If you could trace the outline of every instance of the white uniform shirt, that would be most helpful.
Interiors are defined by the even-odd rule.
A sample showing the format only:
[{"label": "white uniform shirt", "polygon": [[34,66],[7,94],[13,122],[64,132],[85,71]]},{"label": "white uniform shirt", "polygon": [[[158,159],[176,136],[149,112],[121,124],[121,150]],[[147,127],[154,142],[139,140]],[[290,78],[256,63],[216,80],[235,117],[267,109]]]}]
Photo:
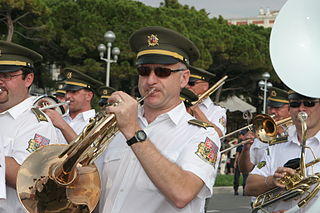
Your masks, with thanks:
[{"label": "white uniform shirt", "polygon": [[[0,143],[0,200],[6,198],[6,193],[5,170],[5,161],[4,148],[2,143]],[[1,138],[2,136],[0,135],[0,141],[4,141]]]},{"label": "white uniform shirt", "polygon": [[250,160],[252,164],[256,165],[260,163],[266,152],[268,154],[269,152],[268,147],[269,149],[269,145],[268,143],[264,143],[259,140],[260,139],[255,138],[254,141],[254,142],[250,148]]},{"label": "white uniform shirt", "polygon": [[[17,163],[21,165],[26,158],[28,156],[40,146],[58,142],[55,129],[50,120],[46,121],[38,121],[35,114],[31,110],[33,102],[33,98],[30,97],[17,105],[4,112],[0,113],[0,122],[1,126],[0,131],[0,142],[4,147],[5,156],[11,157],[15,159]],[[16,190],[6,185],[6,192],[7,198],[4,200],[0,200],[0,213],[20,213],[25,212],[17,197]]]},{"label": "white uniform shirt", "polygon": [[215,105],[212,100],[209,97],[205,99],[199,104],[199,107],[201,110],[206,116],[210,122],[214,124],[220,129],[223,134],[223,136],[226,132],[226,120],[227,122],[226,113],[226,109],[222,107]]},{"label": "white uniform shirt", "polygon": [[[82,132],[85,127],[89,124],[90,118],[96,117],[95,116],[95,110],[93,109],[86,111],[78,114],[74,119],[71,118],[69,114],[63,117],[63,118],[70,126],[76,133],[78,135]],[[65,138],[59,129],[56,129],[59,141],[62,143],[68,144]]]},{"label": "white uniform shirt", "polygon": [[[102,184],[102,191],[99,210],[104,213],[125,213],[129,212],[136,213],[192,213],[199,212],[201,202],[212,194],[212,186],[215,180],[219,159],[220,142],[217,133],[210,128],[206,129],[195,125],[188,124],[188,120],[194,119],[191,115],[187,113],[184,104],[182,103],[172,110],[157,117],[152,123],[148,124],[146,120],[143,116],[143,108],[140,106],[138,115],[140,127],[145,130],[150,140],[165,157],[185,170],[193,173],[202,179],[205,184],[197,196],[183,209],[178,209],[171,203],[165,197],[151,181],[145,172],[137,158],[130,147],[126,144],[126,140],[121,133],[117,134],[100,160],[103,159]],[[199,147],[203,148],[209,146],[211,151],[205,156],[199,153]],[[211,158],[211,163],[205,159],[203,157]]]},{"label": "white uniform shirt", "polygon": [[[284,143],[276,144],[269,147],[270,151],[269,155],[265,154],[262,160],[266,164],[259,169],[257,165],[251,173],[263,176],[269,176],[273,175],[277,168],[283,166],[288,160],[296,158],[300,158],[301,148],[300,144],[298,140],[295,126],[290,126],[289,131],[288,142]],[[306,142],[307,146],[311,147],[316,156],[316,158],[320,158],[320,131],[313,137],[309,138]],[[267,208],[270,212],[283,209],[285,210],[290,208],[297,204],[297,201],[293,199],[288,200],[290,201],[281,201],[274,204]],[[312,175],[313,170],[315,173],[320,172],[320,164],[318,163],[311,167],[307,167],[307,174],[308,176]],[[305,154],[306,164],[314,159],[310,149],[305,149]],[[320,196],[318,195],[312,199],[308,205],[307,205],[298,212],[307,212],[308,209],[316,199]],[[299,201],[301,197],[298,200]]]}]

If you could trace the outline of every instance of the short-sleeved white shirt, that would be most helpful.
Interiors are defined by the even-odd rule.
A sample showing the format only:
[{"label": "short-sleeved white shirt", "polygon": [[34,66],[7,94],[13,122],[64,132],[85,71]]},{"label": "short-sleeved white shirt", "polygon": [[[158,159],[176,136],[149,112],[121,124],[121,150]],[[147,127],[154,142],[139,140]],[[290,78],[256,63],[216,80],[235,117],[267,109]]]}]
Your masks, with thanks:
[{"label": "short-sleeved white shirt", "polygon": [[[295,126],[290,126],[289,131],[288,142],[276,144],[269,147],[270,151],[269,155],[265,154],[262,160],[265,162],[265,166],[261,167],[262,168],[255,167],[251,174],[255,174],[263,176],[272,176],[278,167],[283,167],[288,160],[296,158],[300,158],[301,148],[300,144],[298,140]],[[320,158],[320,130],[315,136],[310,138],[306,141],[306,145],[310,147],[313,151],[316,156],[316,158]],[[297,204],[297,200],[292,199],[288,201],[281,201],[271,205],[268,210],[270,212],[284,209],[285,210],[289,209]],[[307,176],[311,176],[313,171],[315,173],[320,172],[320,164],[318,163],[311,167],[307,167]],[[314,159],[310,149],[305,149],[305,155],[306,163],[310,162]],[[307,205],[298,212],[307,212],[309,208],[312,204],[319,196],[318,194],[314,199],[312,199],[308,205]]]},{"label": "short-sleeved white shirt", "polygon": [[205,99],[199,105],[199,107],[204,114],[205,114],[209,121],[217,126],[221,131],[224,135],[226,132],[226,124],[227,120],[226,113],[226,109],[222,107],[215,105],[212,100],[209,97]]},{"label": "short-sleeved white shirt", "polygon": [[[0,142],[4,147],[4,155],[15,159],[17,163],[21,165],[28,156],[40,146],[56,143],[58,142],[54,126],[52,124],[49,118],[47,117],[48,121],[38,121],[35,115],[31,110],[33,102],[33,98],[31,97],[4,112],[0,113],[0,121],[1,125],[0,132]],[[4,200],[0,200],[0,213],[7,213],[11,212],[18,213],[25,213],[21,204],[20,203],[16,193],[16,190],[6,185],[6,192],[7,198]]]},{"label": "short-sleeved white shirt", "polygon": [[[71,118],[69,114],[64,116],[63,118],[78,135],[82,132],[84,128],[88,125],[91,118],[95,117],[95,110],[93,109],[87,111],[79,113],[74,119]],[[65,138],[59,129],[56,129],[59,141],[62,143],[68,144]]]},{"label": "short-sleeved white shirt", "polygon": [[250,160],[252,164],[256,165],[260,163],[266,152],[267,154],[269,153],[268,149],[269,147],[268,143],[265,143],[261,142],[257,137],[256,139],[255,137],[254,142],[250,148]]},{"label": "short-sleeved white shirt", "polygon": [[[0,143],[0,200],[2,199],[6,199],[6,189],[5,172],[5,161],[4,148],[2,143]],[[0,134],[0,138],[2,137]],[[2,141],[1,138],[0,141]]]},{"label": "short-sleeved white shirt", "polygon": [[[172,110],[157,117],[152,123],[148,124],[146,120],[143,116],[143,108],[140,106],[138,115],[140,126],[147,134],[149,139],[166,158],[175,163],[183,169],[192,172],[203,180],[205,184],[199,194],[184,209],[178,209],[171,203],[165,197],[151,181],[145,172],[137,158],[130,147],[126,144],[126,140],[121,133],[117,134],[102,157],[103,162],[103,166],[101,175],[102,179],[102,193],[100,199],[99,211],[105,213],[124,213],[128,212],[151,213],[164,213],[168,212],[173,213],[177,212],[182,213],[190,213],[199,212],[200,207],[203,200],[211,195],[220,156],[219,157],[220,142],[217,133],[210,128],[206,129],[195,125],[188,124],[188,120],[194,119],[191,115],[187,113],[184,104],[182,103]],[[208,157],[215,160],[211,162],[203,158],[198,149],[205,144],[211,147],[211,151]]]}]

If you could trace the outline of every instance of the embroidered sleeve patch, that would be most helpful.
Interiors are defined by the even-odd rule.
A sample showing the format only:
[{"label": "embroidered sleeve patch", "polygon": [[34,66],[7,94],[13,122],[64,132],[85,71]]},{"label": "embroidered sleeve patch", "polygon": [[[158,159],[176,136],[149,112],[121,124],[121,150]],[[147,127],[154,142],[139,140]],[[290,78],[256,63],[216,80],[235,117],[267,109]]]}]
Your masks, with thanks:
[{"label": "embroidered sleeve patch", "polygon": [[40,135],[36,133],[33,139],[32,139],[27,143],[29,144],[27,149],[26,150],[30,152],[30,153],[35,151],[36,150],[40,147],[46,145],[48,145],[50,141],[50,139],[46,138],[45,137]]},{"label": "embroidered sleeve patch", "polygon": [[215,164],[217,160],[218,154],[218,147],[211,139],[207,137],[205,141],[206,142],[203,142],[199,143],[197,151],[194,153],[204,161],[209,163],[210,164],[215,168]]},{"label": "embroidered sleeve patch", "polygon": [[261,161],[257,166],[257,168],[261,169],[262,168],[266,165],[266,161]]}]

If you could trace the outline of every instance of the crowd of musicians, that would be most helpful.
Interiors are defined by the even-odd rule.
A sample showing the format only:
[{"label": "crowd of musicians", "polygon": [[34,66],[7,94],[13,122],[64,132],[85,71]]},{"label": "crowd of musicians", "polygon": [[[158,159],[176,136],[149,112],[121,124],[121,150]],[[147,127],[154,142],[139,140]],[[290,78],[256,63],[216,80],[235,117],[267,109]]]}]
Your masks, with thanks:
[{"label": "crowd of musicians", "polygon": [[[192,65],[200,56],[199,51],[195,44],[180,33],[161,27],[144,27],[134,32],[129,39],[131,50],[136,53],[137,82],[140,95],[145,99],[140,104],[137,99],[124,92],[113,89],[73,68],[65,68],[61,71],[65,79],[50,98],[58,103],[51,108],[47,96],[39,97],[30,96],[29,91],[34,79],[34,63],[41,61],[41,55],[27,48],[11,42],[0,41],[0,213],[41,212],[86,212],[92,210],[85,205],[77,203],[68,196],[67,186],[57,188],[65,190],[67,204],[56,198],[51,198],[48,179],[56,180],[49,175],[28,188],[30,193],[19,194],[20,184],[24,180],[16,181],[23,166],[24,177],[33,175],[24,165],[32,155],[51,144],[61,144],[66,147],[73,143],[99,113],[114,114],[118,130],[105,151],[94,161],[99,173],[101,188],[98,205],[94,207],[94,212],[109,213],[141,213],[197,213],[206,211],[206,199],[211,198],[220,160],[221,138],[226,134],[227,118],[225,109],[213,103],[208,95],[198,100],[213,84],[214,74]],[[305,157],[306,164],[318,157],[320,137],[320,106],[319,99],[305,96],[289,89],[287,91],[272,87],[269,91],[268,106],[268,113],[275,122],[291,117],[291,125],[277,125],[275,138],[267,142],[263,141],[252,129],[240,132],[241,140],[248,141],[242,145],[234,164],[238,171],[248,175],[244,193],[253,197],[252,202],[260,195],[276,187],[285,188],[282,178],[295,174],[299,168],[302,141],[306,142]],[[294,198],[276,202],[262,208],[268,212],[282,212],[295,206],[300,199]],[[96,112],[91,106],[94,95],[99,95],[100,112]],[[306,168],[306,176],[313,176],[320,168],[316,164]],[[302,111],[307,114],[306,123],[307,129],[305,133],[301,131],[303,123],[298,115]],[[317,198],[313,198],[308,205],[301,207],[300,211],[305,213]],[[90,196],[83,191],[82,196]],[[30,162],[33,164],[46,162]]]}]

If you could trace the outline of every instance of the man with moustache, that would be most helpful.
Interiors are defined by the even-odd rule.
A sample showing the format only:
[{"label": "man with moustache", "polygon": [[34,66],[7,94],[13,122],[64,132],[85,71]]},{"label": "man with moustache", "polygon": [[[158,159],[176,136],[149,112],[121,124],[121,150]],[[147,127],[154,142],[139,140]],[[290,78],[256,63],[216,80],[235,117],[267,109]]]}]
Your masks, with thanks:
[{"label": "man with moustache", "polygon": [[5,159],[5,164],[1,164],[2,170],[5,166],[5,176],[6,186],[5,199],[0,200],[0,212],[3,213],[13,212],[18,213],[24,213],[25,211],[18,199],[16,189],[16,182],[18,170],[23,162],[33,151],[42,146],[57,142],[57,138],[55,129],[43,112],[33,107],[33,99],[29,94],[29,89],[33,82],[34,78],[34,62],[42,59],[41,55],[25,47],[10,42],[0,41],[0,121],[1,125],[0,132],[0,143],[3,148]]},{"label": "man with moustache", "polygon": [[190,40],[178,33],[169,29],[161,27],[145,27],[131,34],[129,41],[132,50],[138,54],[136,63],[139,76],[138,85],[139,91],[142,96],[146,96],[143,106],[139,106],[136,100],[126,93],[119,91],[113,92],[108,102],[117,103],[107,108],[108,112],[115,114],[120,132],[114,137],[100,161],[103,162],[101,175],[102,183],[102,193],[100,200],[99,211],[104,213],[111,212],[124,212],[156,213],[171,212],[190,213],[199,212],[204,199],[211,196],[219,160],[219,154],[220,142],[217,133],[210,127],[204,128],[205,124],[194,119],[186,110],[184,104],[180,99],[180,92],[188,82],[190,72],[188,68],[189,64],[200,56],[198,50]]}]

